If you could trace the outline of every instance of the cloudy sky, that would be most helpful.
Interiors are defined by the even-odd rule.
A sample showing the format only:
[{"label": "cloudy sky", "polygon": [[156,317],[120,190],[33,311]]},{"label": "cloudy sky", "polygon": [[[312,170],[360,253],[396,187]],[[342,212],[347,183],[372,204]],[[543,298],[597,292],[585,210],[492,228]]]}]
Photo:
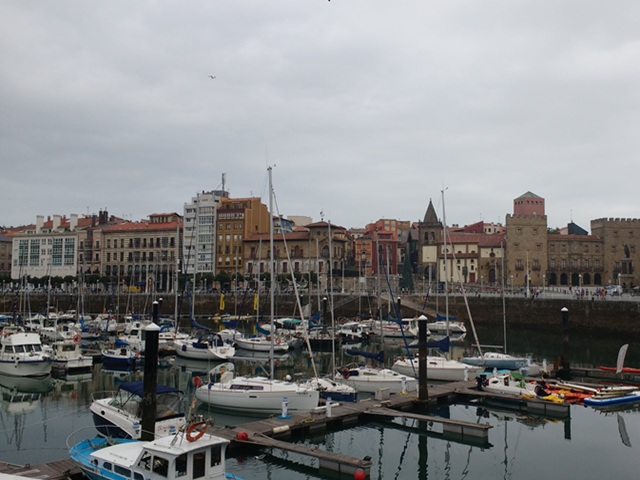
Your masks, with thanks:
[{"label": "cloudy sky", "polygon": [[347,227],[360,227],[381,217],[420,221],[431,198],[441,216],[443,190],[447,223],[504,222],[515,198],[530,190],[546,199],[549,226],[565,226],[571,219],[589,231],[589,220],[602,217],[640,217],[639,174],[640,126],[640,3],[628,1],[458,1],[434,2],[374,0],[94,1],[40,1],[4,0],[0,6],[0,226],[34,223],[36,215],[95,213],[106,208],[110,213],[137,221],[152,213],[178,211],[199,191],[221,188],[222,173],[226,174],[226,188],[233,197],[261,196],[268,205],[267,168],[271,164],[278,212],[283,215],[305,215]]}]

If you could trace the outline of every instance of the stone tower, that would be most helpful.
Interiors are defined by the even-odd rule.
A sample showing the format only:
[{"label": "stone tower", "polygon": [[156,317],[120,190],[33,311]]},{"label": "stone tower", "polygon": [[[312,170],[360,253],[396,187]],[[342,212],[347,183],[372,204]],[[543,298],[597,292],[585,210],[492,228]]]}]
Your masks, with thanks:
[{"label": "stone tower", "polygon": [[442,238],[443,230],[443,225],[439,220],[434,207],[430,198],[430,200],[422,222],[418,224],[419,238],[417,242],[418,246],[418,254],[421,271],[425,279],[436,280],[438,260],[438,248]]}]

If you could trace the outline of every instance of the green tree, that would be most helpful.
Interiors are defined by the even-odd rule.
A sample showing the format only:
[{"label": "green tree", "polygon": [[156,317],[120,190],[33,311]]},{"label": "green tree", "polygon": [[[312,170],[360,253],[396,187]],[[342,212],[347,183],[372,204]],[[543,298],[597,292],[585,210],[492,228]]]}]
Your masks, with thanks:
[{"label": "green tree", "polygon": [[405,255],[402,272],[401,275],[399,285],[401,289],[405,289],[409,291],[413,291],[414,287],[413,272],[409,255]]}]

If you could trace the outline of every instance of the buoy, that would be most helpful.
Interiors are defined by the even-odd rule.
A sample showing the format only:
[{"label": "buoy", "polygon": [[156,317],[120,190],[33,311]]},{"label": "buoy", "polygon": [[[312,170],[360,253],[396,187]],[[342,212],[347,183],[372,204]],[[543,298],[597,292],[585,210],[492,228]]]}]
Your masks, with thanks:
[{"label": "buoy", "polygon": [[245,431],[239,431],[237,435],[237,439],[241,441],[247,441],[249,437],[247,432]]},{"label": "buoy", "polygon": [[[197,422],[189,426],[186,433],[186,437],[189,442],[194,442],[201,438],[204,434],[207,428],[207,422]],[[195,436],[194,434],[195,431]]]},{"label": "buoy", "polygon": [[354,474],[354,479],[357,480],[365,480],[367,475],[366,474],[363,469],[357,469]]},{"label": "buoy", "polygon": [[202,381],[200,377],[199,376],[195,376],[193,379],[193,383],[196,388],[200,387],[202,385]]}]

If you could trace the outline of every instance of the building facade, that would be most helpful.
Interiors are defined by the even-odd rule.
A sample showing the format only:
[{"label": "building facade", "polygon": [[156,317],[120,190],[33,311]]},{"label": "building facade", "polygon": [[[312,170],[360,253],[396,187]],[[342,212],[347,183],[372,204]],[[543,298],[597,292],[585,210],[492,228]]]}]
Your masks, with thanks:
[{"label": "building facade", "polygon": [[136,222],[128,222],[101,227],[99,234],[101,239],[102,275],[111,278],[112,283],[128,288],[133,291],[160,292],[173,292],[177,287],[177,280],[181,270],[182,235],[183,223],[182,217],[178,213],[151,214],[148,220]]}]

